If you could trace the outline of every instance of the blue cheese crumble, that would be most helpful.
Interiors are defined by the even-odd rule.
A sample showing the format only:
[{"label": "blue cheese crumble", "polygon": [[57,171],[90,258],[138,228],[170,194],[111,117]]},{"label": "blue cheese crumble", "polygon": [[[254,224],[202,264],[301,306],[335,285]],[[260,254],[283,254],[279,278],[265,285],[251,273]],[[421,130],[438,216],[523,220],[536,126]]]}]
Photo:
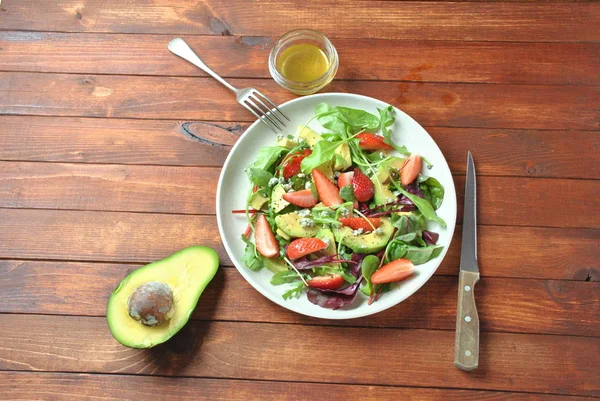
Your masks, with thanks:
[{"label": "blue cheese crumble", "polygon": [[308,218],[302,218],[299,221],[299,225],[300,223],[301,227],[306,228],[313,227],[315,224],[313,220]]}]

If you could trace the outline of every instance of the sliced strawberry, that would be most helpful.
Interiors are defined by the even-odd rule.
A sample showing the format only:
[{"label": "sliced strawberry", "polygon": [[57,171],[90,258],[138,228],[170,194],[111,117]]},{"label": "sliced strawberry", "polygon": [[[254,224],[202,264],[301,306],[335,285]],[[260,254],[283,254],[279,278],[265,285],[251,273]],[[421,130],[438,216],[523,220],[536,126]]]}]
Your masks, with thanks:
[{"label": "sliced strawberry", "polygon": [[300,207],[306,208],[315,206],[318,202],[317,198],[314,195],[310,189],[293,192],[283,194],[283,199],[290,203]]},{"label": "sliced strawberry", "polygon": [[307,255],[327,248],[327,244],[319,238],[300,238],[293,241],[288,245],[287,250],[287,254],[289,258],[293,260]]},{"label": "sliced strawberry", "polygon": [[409,259],[397,259],[385,265],[375,272],[371,277],[371,282],[374,284],[380,284],[401,281],[412,275],[414,271],[414,264]]},{"label": "sliced strawberry", "polygon": [[313,169],[312,174],[319,197],[325,206],[334,206],[342,204],[343,200],[340,196],[338,187],[333,183],[320,171],[316,169]]},{"label": "sliced strawberry", "polygon": [[373,231],[373,225],[375,229],[379,228],[381,224],[380,218],[368,218],[369,222],[368,223],[366,219],[358,217],[359,218],[342,218],[338,220],[342,223],[342,225],[349,227],[355,230],[361,229],[366,232],[369,231]]},{"label": "sliced strawberry", "polygon": [[401,181],[402,185],[407,185],[413,182],[417,178],[420,173],[422,169],[422,159],[419,155],[415,154],[411,154],[406,160],[401,168],[400,173]]},{"label": "sliced strawberry", "polygon": [[354,172],[352,182],[354,193],[357,201],[362,202],[366,202],[372,198],[374,194],[374,187],[373,183],[370,178],[357,168]]},{"label": "sliced strawberry", "polygon": [[338,186],[341,190],[344,186],[352,185],[352,179],[354,175],[354,171],[348,171],[350,172],[341,173],[339,177],[338,178],[338,183],[337,181]]},{"label": "sliced strawberry", "polygon": [[277,241],[265,216],[261,214],[258,218],[255,230],[255,236],[256,248],[260,254],[268,258],[270,258],[279,255],[279,246]]},{"label": "sliced strawberry", "polygon": [[345,282],[345,281],[341,275],[329,275],[325,276],[317,276],[306,282],[311,287],[320,289],[331,290],[335,290],[340,288]]},{"label": "sliced strawberry", "polygon": [[378,135],[370,133],[361,133],[355,136],[359,139],[359,147],[365,150],[392,150],[393,147],[384,142],[384,138]]},{"label": "sliced strawberry", "polygon": [[284,178],[288,179],[293,176],[299,173],[301,169],[301,163],[303,159],[311,154],[313,152],[309,149],[305,149],[302,153],[297,154],[287,157],[284,162],[284,165],[282,174]]}]

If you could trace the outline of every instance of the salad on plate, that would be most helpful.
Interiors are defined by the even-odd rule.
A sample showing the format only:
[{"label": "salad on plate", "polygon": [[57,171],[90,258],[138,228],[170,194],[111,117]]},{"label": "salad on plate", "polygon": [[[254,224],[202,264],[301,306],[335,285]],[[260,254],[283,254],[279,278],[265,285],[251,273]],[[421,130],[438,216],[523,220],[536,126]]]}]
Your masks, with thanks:
[{"label": "salad on plate", "polygon": [[245,169],[252,186],[244,209],[232,210],[248,219],[248,226],[241,238],[245,242],[244,265],[255,272],[265,268],[273,273],[270,282],[273,286],[285,285],[284,299],[305,295],[310,302],[325,308],[336,309],[351,305],[361,293],[372,303],[414,274],[418,274],[418,266],[438,256],[444,247],[437,244],[436,226],[446,227],[446,223],[436,213],[444,198],[444,187],[434,178],[425,173],[431,166],[424,156],[410,153],[408,149],[393,142],[391,128],[395,121],[393,106],[378,109],[378,116],[362,110],[320,103],[316,108],[314,117],[298,128],[296,135],[278,136],[272,146],[261,147],[254,162]]}]

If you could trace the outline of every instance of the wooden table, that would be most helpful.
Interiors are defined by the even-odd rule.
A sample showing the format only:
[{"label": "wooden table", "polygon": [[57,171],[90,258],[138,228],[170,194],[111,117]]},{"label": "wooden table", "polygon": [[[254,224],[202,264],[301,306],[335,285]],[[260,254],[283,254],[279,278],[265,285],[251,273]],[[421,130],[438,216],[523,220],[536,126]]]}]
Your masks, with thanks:
[{"label": "wooden table", "polygon": [[[590,2],[458,2],[341,0],[328,4],[319,1],[167,0],[3,0],[0,11],[0,399],[94,400],[149,399],[178,400],[581,400],[600,396],[600,148],[600,3]],[[481,318],[481,361],[479,370],[467,374],[452,366],[462,208],[453,245],[435,276],[416,294],[398,306],[374,316],[350,321],[322,321],[294,314],[268,301],[247,284],[233,267],[220,242],[214,214],[217,177],[231,146],[253,119],[222,86],[167,51],[166,45],[172,37],[183,36],[215,70],[236,84],[257,87],[279,103],[295,97],[278,87],[268,74],[267,57],[275,37],[297,27],[319,28],[330,37],[340,53],[340,72],[326,90],[370,95],[401,108],[426,127],[445,153],[455,177],[458,199],[462,206],[467,149],[473,152],[478,168],[481,282],[475,291]],[[150,350],[133,350],[120,346],[110,335],[104,318],[107,296],[128,271],[194,243],[212,246],[220,253],[221,269],[202,297],[190,324],[171,342]]]}]

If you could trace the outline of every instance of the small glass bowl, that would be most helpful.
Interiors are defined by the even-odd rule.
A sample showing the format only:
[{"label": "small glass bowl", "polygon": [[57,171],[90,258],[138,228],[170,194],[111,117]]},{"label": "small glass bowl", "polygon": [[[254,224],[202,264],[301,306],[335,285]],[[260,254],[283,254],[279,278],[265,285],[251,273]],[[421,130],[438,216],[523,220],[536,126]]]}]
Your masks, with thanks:
[{"label": "small glass bowl", "polygon": [[[320,90],[332,81],[338,69],[339,63],[337,51],[333,45],[325,35],[318,31],[307,29],[297,29],[289,32],[280,37],[271,50],[269,58],[269,71],[274,80],[282,87],[295,94],[302,95],[312,94]],[[284,77],[277,68],[277,64],[278,58],[282,51],[293,45],[302,44],[308,44],[306,43],[318,46],[326,55],[329,61],[329,67],[323,75],[313,81],[305,82],[299,82],[290,80]]]}]

